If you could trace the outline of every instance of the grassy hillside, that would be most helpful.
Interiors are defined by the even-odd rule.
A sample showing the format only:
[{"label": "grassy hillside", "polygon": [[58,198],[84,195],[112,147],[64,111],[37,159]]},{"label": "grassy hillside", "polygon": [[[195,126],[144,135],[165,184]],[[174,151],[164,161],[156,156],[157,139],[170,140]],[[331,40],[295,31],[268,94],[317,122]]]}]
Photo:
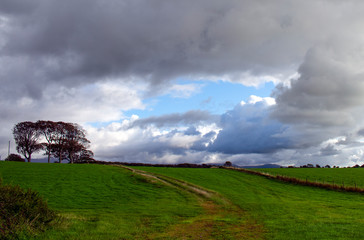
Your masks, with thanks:
[{"label": "grassy hillside", "polygon": [[338,192],[289,184],[268,179],[263,177],[225,169],[202,169],[137,167],[148,172],[134,172],[120,167],[95,165],[46,164],[26,163],[0,162],[0,175],[6,183],[12,183],[38,191],[48,202],[50,207],[58,211],[63,219],[51,230],[37,237],[37,239],[197,239],[256,239],[264,237],[268,239],[364,239],[364,233],[360,230],[364,224],[364,194]]},{"label": "grassy hillside", "polygon": [[360,230],[364,224],[364,195],[356,193],[345,193],[309,187],[293,185],[285,183],[267,179],[263,177],[224,169],[191,169],[169,168],[157,168],[139,167],[138,169],[157,173],[180,179],[217,191],[245,210],[267,229],[267,239],[364,239],[364,232]]},{"label": "grassy hillside", "polygon": [[30,188],[37,191],[47,200],[50,207],[56,210],[64,219],[52,230],[36,238],[39,239],[144,239],[165,229],[169,225],[178,223],[187,218],[198,215],[202,210],[197,201],[193,196],[156,182],[152,183],[142,177],[122,168],[109,166],[89,165],[48,164],[5,162],[0,162],[0,175],[5,183],[19,184],[22,188]]},{"label": "grassy hillside", "polygon": [[356,186],[364,189],[364,168],[329,168],[331,169],[325,168],[277,168],[275,169],[251,169],[251,170],[268,173],[273,175],[277,175],[293,177],[305,180],[306,179],[310,181],[316,181],[324,183],[336,184],[340,185],[344,184],[346,186]]}]

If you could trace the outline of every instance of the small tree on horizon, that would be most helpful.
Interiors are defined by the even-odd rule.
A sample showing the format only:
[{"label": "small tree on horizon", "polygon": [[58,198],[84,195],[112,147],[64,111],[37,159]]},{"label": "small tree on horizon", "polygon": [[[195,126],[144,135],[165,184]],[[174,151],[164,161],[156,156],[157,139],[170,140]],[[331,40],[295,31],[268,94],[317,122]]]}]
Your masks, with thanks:
[{"label": "small tree on horizon", "polygon": [[6,157],[4,161],[10,161],[21,162],[25,162],[25,161],[20,155],[16,154],[12,154],[14,153],[10,154],[7,158]]},{"label": "small tree on horizon", "polygon": [[229,161],[226,161],[224,165],[226,167],[231,167],[232,165],[233,164]]}]

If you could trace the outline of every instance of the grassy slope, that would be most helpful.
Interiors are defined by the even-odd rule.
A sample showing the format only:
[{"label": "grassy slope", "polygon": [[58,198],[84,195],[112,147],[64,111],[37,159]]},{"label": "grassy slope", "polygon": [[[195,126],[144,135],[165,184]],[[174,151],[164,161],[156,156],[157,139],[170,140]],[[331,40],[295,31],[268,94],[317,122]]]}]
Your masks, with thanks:
[{"label": "grassy slope", "polygon": [[38,191],[48,202],[50,207],[58,211],[65,219],[59,226],[39,237],[41,239],[145,239],[147,235],[157,232],[171,224],[177,223],[184,218],[197,215],[202,209],[191,195],[183,194],[172,188],[156,183],[152,184],[141,177],[121,168],[109,166],[87,165],[48,164],[0,162],[0,175],[6,183],[12,183]]},{"label": "grassy slope", "polygon": [[154,172],[190,182],[219,192],[244,209],[259,221],[263,223],[268,230],[267,239],[364,239],[364,234],[361,230],[364,223],[364,196],[356,193],[344,193],[302,186],[297,186],[267,179],[263,177],[229,170],[219,169],[190,169],[168,168],[138,168],[147,171]]},{"label": "grassy slope", "polygon": [[332,168],[328,169],[324,168],[277,168],[275,169],[253,169],[251,170],[269,173],[273,175],[279,175],[293,177],[305,180],[307,178],[308,180],[329,183],[334,183],[340,185],[344,184],[346,186],[356,186],[364,189],[364,168]]}]

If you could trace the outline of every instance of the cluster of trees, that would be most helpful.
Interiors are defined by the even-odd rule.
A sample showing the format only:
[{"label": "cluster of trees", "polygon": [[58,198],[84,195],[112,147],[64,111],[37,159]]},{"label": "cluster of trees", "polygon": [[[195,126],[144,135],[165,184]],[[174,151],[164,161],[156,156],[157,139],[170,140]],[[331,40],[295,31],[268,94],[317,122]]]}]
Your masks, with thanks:
[{"label": "cluster of trees", "polygon": [[[297,167],[293,166],[288,166],[288,168],[340,168],[339,166],[335,166],[335,165],[331,167],[330,165],[321,166],[317,164],[315,166],[312,164],[309,164],[301,166]],[[364,164],[360,166],[361,165],[355,164],[357,165],[350,167],[352,166],[342,167],[345,168],[364,168]]]},{"label": "cluster of trees", "polygon": [[63,160],[67,160],[71,163],[93,160],[93,151],[88,150],[90,142],[86,137],[86,133],[84,129],[77,124],[73,123],[46,121],[40,120],[36,122],[27,121],[16,124],[13,129],[13,133],[18,153],[22,154],[28,162],[31,162],[31,158],[32,154],[43,150],[48,157],[48,164],[50,161],[51,157],[58,158],[60,164]]}]

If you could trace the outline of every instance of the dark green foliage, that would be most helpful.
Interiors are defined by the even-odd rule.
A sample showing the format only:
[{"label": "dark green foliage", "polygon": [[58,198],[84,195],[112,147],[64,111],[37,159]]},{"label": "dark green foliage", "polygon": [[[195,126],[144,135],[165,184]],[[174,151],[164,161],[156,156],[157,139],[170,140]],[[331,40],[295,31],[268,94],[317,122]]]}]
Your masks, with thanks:
[{"label": "dark green foliage", "polygon": [[53,211],[49,209],[46,202],[40,197],[38,193],[31,190],[24,190],[18,186],[7,185],[3,185],[0,179],[0,239],[19,239],[20,236],[34,235],[38,232],[45,230],[51,221],[55,219],[56,215]]},{"label": "dark green foliage", "polygon": [[4,160],[7,161],[12,161],[21,162],[25,162],[25,161],[20,155],[16,154],[11,154]]}]

